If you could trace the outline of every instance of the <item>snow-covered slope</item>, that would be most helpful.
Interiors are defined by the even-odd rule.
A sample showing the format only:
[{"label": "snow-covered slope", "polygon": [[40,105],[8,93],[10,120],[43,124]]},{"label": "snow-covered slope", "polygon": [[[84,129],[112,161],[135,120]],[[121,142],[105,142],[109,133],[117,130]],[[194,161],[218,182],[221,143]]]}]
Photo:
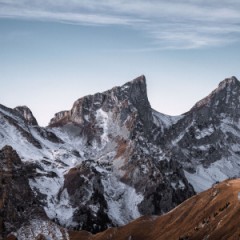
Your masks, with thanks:
[{"label": "snow-covered slope", "polygon": [[196,192],[200,192],[209,188],[215,183],[226,179],[240,176],[240,100],[240,82],[234,77],[223,80],[219,85],[210,95],[200,101],[174,125],[165,133],[165,147],[172,148],[171,154],[172,158],[176,159],[181,163],[185,170],[185,174],[189,182],[193,185]]}]

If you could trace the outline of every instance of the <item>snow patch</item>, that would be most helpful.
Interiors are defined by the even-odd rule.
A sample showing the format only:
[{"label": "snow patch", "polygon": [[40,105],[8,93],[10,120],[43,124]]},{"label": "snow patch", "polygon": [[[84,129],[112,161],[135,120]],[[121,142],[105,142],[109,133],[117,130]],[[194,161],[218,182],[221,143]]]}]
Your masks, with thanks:
[{"label": "snow patch", "polygon": [[235,177],[240,175],[240,171],[239,164],[235,159],[236,158],[232,157],[228,159],[222,159],[211,164],[208,168],[204,168],[204,167],[200,165],[196,167],[196,172],[192,174],[186,171],[184,171],[186,177],[190,183],[194,188],[194,190],[198,193],[208,189],[212,187],[213,184],[226,180],[226,179]]},{"label": "snow patch", "polygon": [[183,115],[173,116],[168,115],[160,113],[154,110],[152,110],[153,118],[155,124],[160,127],[161,127],[163,124],[164,128],[168,128],[173,125],[177,123],[178,121],[184,117]]},{"label": "snow patch", "polygon": [[214,130],[213,126],[209,126],[211,127],[200,130],[198,128],[195,132],[196,134],[195,136],[197,140],[198,138],[198,140],[207,136],[210,136],[214,131]]},{"label": "snow patch", "polygon": [[182,181],[182,180],[177,181],[179,182],[171,182],[171,184],[172,188],[176,190],[179,189],[185,189],[185,185]]},{"label": "snow patch", "polygon": [[99,124],[99,126],[103,128],[103,134],[101,136],[102,141],[107,142],[108,140],[108,120],[109,118],[107,112],[106,112],[101,109],[100,109],[96,111],[96,119]]},{"label": "snow patch", "polygon": [[186,132],[187,131],[182,131],[184,132],[181,132],[177,138],[172,141],[172,145],[175,146],[184,136]]},{"label": "snow patch", "polygon": [[234,123],[233,120],[229,119],[230,118],[225,118],[224,120],[223,118],[221,125],[221,129],[224,133],[228,133],[229,132],[236,136],[239,136],[240,138],[240,130],[237,126],[239,125],[239,121],[238,123]]},{"label": "snow patch", "polygon": [[141,216],[139,212],[138,207],[139,203],[143,200],[143,196],[141,194],[137,194],[135,189],[119,181],[116,177],[107,175],[106,178],[102,180],[103,185],[105,190],[105,199],[107,200],[108,208],[108,214],[114,224],[121,225],[119,226],[124,225],[133,220]]},{"label": "snow patch", "polygon": [[212,146],[210,144],[206,144],[206,145],[197,146],[196,148],[194,145],[193,149],[198,149],[202,151],[206,151],[210,149],[209,148]]},{"label": "snow patch", "polygon": [[69,196],[67,190],[65,189],[61,192],[64,182],[64,177],[63,174],[65,173],[58,170],[56,173],[57,177],[50,177],[42,176],[34,179],[30,179],[29,182],[30,186],[34,192],[36,190],[39,192],[45,195],[46,195],[46,204],[44,208],[45,211],[47,215],[50,219],[58,219],[61,225],[66,226],[74,226],[75,224],[72,220],[73,215],[76,208],[71,207]]}]

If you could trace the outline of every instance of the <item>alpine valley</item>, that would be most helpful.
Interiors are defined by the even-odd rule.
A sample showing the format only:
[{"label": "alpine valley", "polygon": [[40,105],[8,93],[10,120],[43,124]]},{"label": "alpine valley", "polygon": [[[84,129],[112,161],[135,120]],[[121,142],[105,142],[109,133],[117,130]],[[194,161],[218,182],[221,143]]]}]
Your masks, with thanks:
[{"label": "alpine valley", "polygon": [[[145,76],[141,76],[119,87],[115,87],[110,90],[79,98],[73,105],[72,109],[56,113],[46,128],[40,127],[30,109],[25,106],[20,106],[13,109],[0,105],[0,239],[37,240],[94,239],[124,239],[128,240],[139,239],[214,239],[227,239],[238,234],[239,226],[236,226],[237,213],[240,218],[238,198],[239,180],[234,180],[214,185],[227,179],[240,177],[240,82],[234,77],[224,79],[212,93],[197,103],[187,112],[179,116],[168,116],[152,109],[148,100]],[[230,227],[225,229],[220,226],[225,216]]]}]

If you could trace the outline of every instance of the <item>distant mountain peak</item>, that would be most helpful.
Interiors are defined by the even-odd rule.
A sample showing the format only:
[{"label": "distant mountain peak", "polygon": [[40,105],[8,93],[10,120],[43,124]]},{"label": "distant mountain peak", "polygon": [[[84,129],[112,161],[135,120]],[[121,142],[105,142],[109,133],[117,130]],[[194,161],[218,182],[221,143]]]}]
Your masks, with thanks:
[{"label": "distant mountain peak", "polygon": [[109,90],[80,98],[74,102],[72,109],[69,111],[64,111],[55,114],[54,118],[52,118],[50,122],[50,126],[55,126],[64,125],[67,123],[72,122],[77,124],[82,125],[87,121],[86,118],[91,118],[98,110],[102,108],[106,112],[112,111],[114,107],[126,104],[131,103],[137,110],[141,119],[144,123],[147,129],[151,128],[152,117],[151,108],[150,104],[148,100],[147,93],[146,79],[144,75],[142,75],[128,82],[121,86],[116,86]]}]

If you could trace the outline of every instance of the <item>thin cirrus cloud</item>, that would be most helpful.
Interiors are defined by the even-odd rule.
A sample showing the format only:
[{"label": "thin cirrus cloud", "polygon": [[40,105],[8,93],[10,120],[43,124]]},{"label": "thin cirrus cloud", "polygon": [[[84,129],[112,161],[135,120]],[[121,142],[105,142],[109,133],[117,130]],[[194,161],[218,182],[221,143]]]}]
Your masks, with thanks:
[{"label": "thin cirrus cloud", "polygon": [[220,1],[214,0],[207,1],[199,0],[168,0],[170,1],[152,0],[147,1],[141,0],[130,1],[122,0],[114,0],[116,1],[104,0],[100,1],[94,0],[83,0],[79,1],[75,0],[47,0],[43,1],[33,0],[0,0],[0,18],[27,19],[86,25],[86,24],[98,26],[105,25],[110,25],[127,26],[134,29],[144,31],[150,40],[151,44],[146,50],[150,49],[187,49],[226,45],[240,40],[240,2],[233,0],[224,0]]}]

